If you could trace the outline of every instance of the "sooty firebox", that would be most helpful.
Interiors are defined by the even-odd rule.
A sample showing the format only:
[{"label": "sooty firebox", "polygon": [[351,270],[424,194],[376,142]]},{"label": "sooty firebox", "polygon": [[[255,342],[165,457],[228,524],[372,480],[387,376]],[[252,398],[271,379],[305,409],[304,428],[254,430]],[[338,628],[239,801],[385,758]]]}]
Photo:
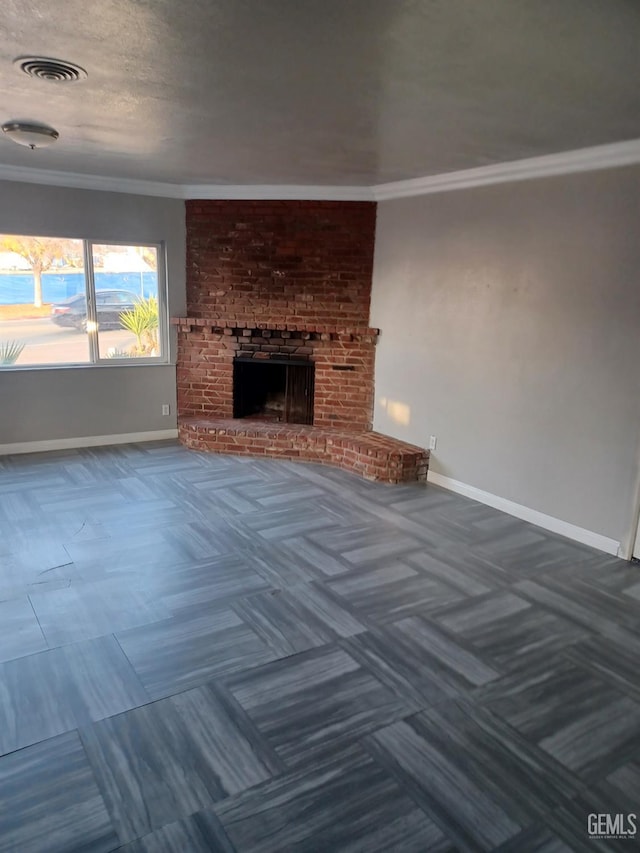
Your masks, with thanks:
[{"label": "sooty firebox", "polygon": [[234,418],[246,418],[313,425],[314,365],[309,361],[286,360],[275,358],[263,359],[245,358],[239,357],[234,360],[233,383],[233,406]]}]

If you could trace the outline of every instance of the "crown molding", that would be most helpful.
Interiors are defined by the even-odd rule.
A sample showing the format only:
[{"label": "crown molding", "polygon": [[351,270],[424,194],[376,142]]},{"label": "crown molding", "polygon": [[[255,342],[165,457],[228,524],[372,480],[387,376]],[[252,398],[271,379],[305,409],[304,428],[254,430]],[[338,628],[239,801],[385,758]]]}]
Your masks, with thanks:
[{"label": "crown molding", "polygon": [[377,201],[458,190],[486,185],[598,170],[640,163],[640,139],[592,147],[496,164],[425,177],[382,184],[372,187],[373,197]]},{"label": "crown molding", "polygon": [[0,164],[0,180],[30,183],[42,185],[125,193],[170,198],[185,198],[182,185],[136,179],[122,178],[38,169],[27,167]]},{"label": "crown molding", "polygon": [[317,200],[340,201],[379,201],[465,189],[480,186],[611,168],[640,163],[640,139],[598,146],[418,178],[367,186],[178,184],[48,170],[0,164],[0,180],[30,183],[44,185],[180,199]]},{"label": "crown molding", "polygon": [[173,184],[169,183],[47,170],[0,164],[0,180],[30,183],[44,185],[180,199],[190,199],[231,200],[235,199],[266,200],[325,200],[348,201],[374,201],[372,188],[365,186],[270,185]]},{"label": "crown molding", "polygon": [[372,187],[364,186],[271,185],[183,185],[183,197],[189,199],[220,200],[306,200],[349,201],[375,201]]}]

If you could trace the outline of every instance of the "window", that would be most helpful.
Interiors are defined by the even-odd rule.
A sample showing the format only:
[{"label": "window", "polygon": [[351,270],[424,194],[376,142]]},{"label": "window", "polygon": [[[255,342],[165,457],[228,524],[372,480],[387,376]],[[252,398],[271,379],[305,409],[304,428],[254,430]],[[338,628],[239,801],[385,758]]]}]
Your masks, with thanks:
[{"label": "window", "polygon": [[167,360],[167,325],[161,245],[107,244],[84,240],[0,234],[0,368],[62,365],[154,363]]}]

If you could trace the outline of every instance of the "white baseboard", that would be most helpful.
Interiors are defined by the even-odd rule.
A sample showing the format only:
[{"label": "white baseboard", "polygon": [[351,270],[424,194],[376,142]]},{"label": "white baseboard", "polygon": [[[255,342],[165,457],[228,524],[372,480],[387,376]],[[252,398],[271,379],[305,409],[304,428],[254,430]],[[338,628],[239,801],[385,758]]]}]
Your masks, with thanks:
[{"label": "white baseboard", "polygon": [[126,444],[178,438],[178,429],[159,430],[121,434],[65,438],[19,443],[4,444],[0,445],[0,456],[5,455],[21,454],[79,448],[119,444]]},{"label": "white baseboard", "polygon": [[620,556],[620,543],[612,539],[532,509],[430,470],[428,474],[428,481],[458,494],[465,496],[550,531],[615,556]]}]

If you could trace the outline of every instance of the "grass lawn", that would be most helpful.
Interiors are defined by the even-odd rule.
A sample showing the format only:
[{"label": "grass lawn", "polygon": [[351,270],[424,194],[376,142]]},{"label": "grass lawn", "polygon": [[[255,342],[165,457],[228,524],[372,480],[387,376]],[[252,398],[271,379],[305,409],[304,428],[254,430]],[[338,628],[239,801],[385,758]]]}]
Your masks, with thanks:
[{"label": "grass lawn", "polygon": [[50,304],[46,304],[40,307],[36,307],[30,304],[20,304],[0,305],[0,321],[16,319],[34,319],[44,317],[49,317],[51,309]]}]

